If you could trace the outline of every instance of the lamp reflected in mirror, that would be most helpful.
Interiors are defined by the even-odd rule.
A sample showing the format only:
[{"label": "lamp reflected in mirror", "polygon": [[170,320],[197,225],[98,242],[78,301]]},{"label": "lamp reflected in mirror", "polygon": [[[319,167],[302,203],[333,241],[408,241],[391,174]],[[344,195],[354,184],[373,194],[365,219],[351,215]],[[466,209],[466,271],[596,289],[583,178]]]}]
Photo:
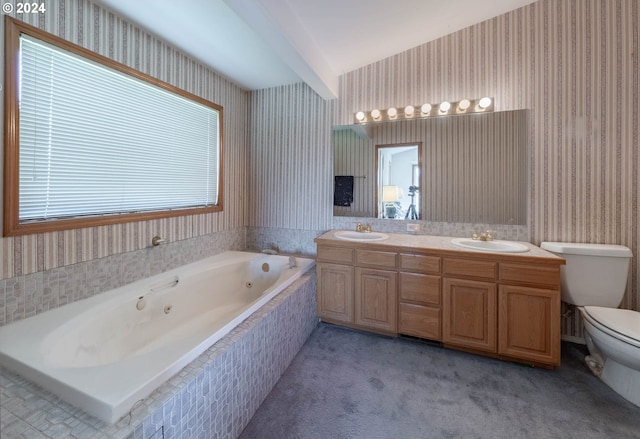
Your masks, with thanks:
[{"label": "lamp reflected in mirror", "polygon": [[398,186],[394,185],[384,185],[382,192],[382,202],[384,207],[385,217],[391,219],[396,218],[400,207],[399,202],[403,197],[402,189]]}]

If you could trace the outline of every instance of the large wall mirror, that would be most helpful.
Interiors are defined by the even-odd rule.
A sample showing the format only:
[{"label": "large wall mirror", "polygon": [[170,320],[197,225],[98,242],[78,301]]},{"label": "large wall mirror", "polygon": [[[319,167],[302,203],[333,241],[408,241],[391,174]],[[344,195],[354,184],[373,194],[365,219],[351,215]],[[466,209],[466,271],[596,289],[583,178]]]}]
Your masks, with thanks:
[{"label": "large wall mirror", "polygon": [[336,126],[333,131],[334,151],[334,215],[404,220],[417,219],[438,222],[480,223],[526,225],[527,175],[527,152],[528,110],[512,111],[343,126]]}]

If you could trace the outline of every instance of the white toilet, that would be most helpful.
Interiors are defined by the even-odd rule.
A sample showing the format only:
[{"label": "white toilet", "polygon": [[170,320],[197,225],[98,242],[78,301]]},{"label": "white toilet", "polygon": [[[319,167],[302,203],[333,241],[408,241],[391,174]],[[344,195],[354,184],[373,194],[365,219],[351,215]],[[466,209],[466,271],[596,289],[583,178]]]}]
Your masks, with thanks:
[{"label": "white toilet", "polygon": [[540,247],[564,258],[566,263],[561,272],[562,301],[578,306],[584,322],[585,337],[590,354],[584,359],[590,369],[615,391],[635,405],[640,406],[640,312],[618,308],[623,298],[626,288],[632,251],[626,247],[617,245],[584,244],[557,242],[543,242]]}]

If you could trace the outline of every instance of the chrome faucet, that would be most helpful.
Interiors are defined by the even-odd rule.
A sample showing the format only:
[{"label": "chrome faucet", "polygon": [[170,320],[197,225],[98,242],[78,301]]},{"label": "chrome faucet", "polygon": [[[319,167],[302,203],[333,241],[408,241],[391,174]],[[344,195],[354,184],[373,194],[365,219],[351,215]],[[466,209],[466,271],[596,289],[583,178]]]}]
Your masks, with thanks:
[{"label": "chrome faucet", "polygon": [[166,239],[163,239],[159,236],[157,235],[153,237],[151,242],[152,244],[152,246],[156,247],[160,245],[168,243]]},{"label": "chrome faucet", "polygon": [[494,232],[491,230],[487,230],[478,234],[478,233],[474,231],[472,235],[472,239],[474,240],[487,241],[492,241],[494,238]]},{"label": "chrome faucet", "polygon": [[297,261],[295,256],[291,255],[288,259],[289,267],[291,269],[296,268],[297,266]]}]

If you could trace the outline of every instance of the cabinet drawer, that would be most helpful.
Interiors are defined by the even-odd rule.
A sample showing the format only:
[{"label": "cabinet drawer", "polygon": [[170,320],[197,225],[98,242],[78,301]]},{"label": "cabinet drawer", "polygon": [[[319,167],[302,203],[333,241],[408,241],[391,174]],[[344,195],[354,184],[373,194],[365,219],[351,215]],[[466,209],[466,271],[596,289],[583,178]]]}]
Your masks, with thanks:
[{"label": "cabinet drawer", "polygon": [[386,268],[396,269],[396,253],[365,250],[356,250],[356,264],[363,267]]},{"label": "cabinet drawer", "polygon": [[398,332],[401,334],[408,335],[435,340],[441,340],[441,309],[412,304],[400,303],[399,313]]},{"label": "cabinet drawer", "polygon": [[560,266],[528,265],[522,264],[500,263],[500,280],[506,282],[522,283],[527,284],[543,286],[559,289],[560,281]]},{"label": "cabinet drawer", "polygon": [[445,258],[443,266],[443,273],[446,275],[460,276],[478,278],[490,280],[494,280],[497,278],[498,266],[497,262],[478,260],[463,259]]},{"label": "cabinet drawer", "polygon": [[413,271],[422,273],[435,274],[439,274],[440,272],[441,258],[433,256],[406,254],[400,254],[399,256],[400,262],[399,262],[401,270]]},{"label": "cabinet drawer", "polygon": [[403,273],[400,273],[400,300],[414,302],[425,305],[434,305],[439,306],[441,302],[441,281],[440,276],[436,276],[412,273]]},{"label": "cabinet drawer", "polygon": [[319,261],[323,261],[339,263],[353,264],[353,249],[334,247],[318,247],[317,252],[317,258]]}]

